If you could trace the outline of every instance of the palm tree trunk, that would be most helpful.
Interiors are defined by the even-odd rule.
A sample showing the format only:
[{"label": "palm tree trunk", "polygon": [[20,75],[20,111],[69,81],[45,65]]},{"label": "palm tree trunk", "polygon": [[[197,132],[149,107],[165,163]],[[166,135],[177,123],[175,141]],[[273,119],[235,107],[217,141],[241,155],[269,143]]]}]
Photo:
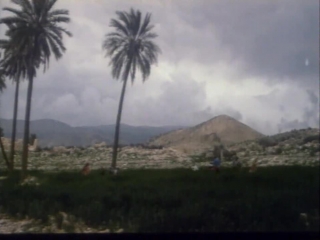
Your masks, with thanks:
[{"label": "palm tree trunk", "polygon": [[22,163],[22,167],[21,176],[22,180],[26,178],[27,169],[28,163],[28,153],[29,133],[30,118],[31,108],[32,95],[33,83],[33,77],[29,77],[28,85],[27,98],[26,108],[25,117],[24,135],[23,142]]},{"label": "palm tree trunk", "polygon": [[8,160],[4,147],[1,137],[0,138],[0,146],[3,157],[7,166],[9,171],[10,171],[10,166],[11,166],[9,161]]},{"label": "palm tree trunk", "polygon": [[111,168],[114,169],[116,168],[116,164],[118,149],[119,139],[120,127],[121,117],[123,105],[125,92],[126,88],[127,80],[124,80],[119,104],[117,116],[115,133],[114,137],[114,141],[112,159],[112,163]]},{"label": "palm tree trunk", "polygon": [[123,83],[118,110],[117,116],[115,133],[114,137],[114,141],[112,157],[112,161],[111,168],[114,169],[116,168],[116,163],[118,151],[119,138],[120,128],[121,117],[124,99],[125,92],[128,78],[131,66],[131,64],[132,60],[130,59],[126,67],[126,75],[124,76]]},{"label": "palm tree trunk", "polygon": [[16,129],[17,118],[18,102],[19,88],[20,82],[18,78],[17,76],[16,81],[16,87],[15,91],[14,108],[13,119],[12,132],[10,150],[9,163],[10,161],[10,171],[13,171],[14,167],[14,161],[15,147]]}]

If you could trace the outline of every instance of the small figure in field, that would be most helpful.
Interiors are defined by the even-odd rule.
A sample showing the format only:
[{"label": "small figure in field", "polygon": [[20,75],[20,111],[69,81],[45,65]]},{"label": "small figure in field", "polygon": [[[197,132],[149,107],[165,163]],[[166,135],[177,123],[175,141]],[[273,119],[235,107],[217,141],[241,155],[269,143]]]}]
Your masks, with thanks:
[{"label": "small figure in field", "polygon": [[213,166],[211,169],[213,169],[216,173],[220,173],[220,169],[221,161],[218,157],[215,157],[211,163]]},{"label": "small figure in field", "polygon": [[252,173],[256,171],[257,169],[257,160],[256,158],[253,162],[253,163],[249,171],[249,173]]},{"label": "small figure in field", "polygon": [[90,170],[89,163],[86,163],[81,172],[81,174],[85,176],[89,174],[90,172]]}]

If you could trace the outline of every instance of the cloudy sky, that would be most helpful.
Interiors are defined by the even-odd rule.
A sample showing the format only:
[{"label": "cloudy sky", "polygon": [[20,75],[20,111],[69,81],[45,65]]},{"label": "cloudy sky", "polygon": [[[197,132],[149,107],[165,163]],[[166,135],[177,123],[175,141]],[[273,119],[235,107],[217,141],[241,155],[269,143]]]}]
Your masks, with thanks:
[{"label": "cloudy sky", "polygon": [[[33,95],[31,119],[51,118],[75,126],[113,124],[115,122],[122,83],[112,79],[109,63],[102,50],[102,42],[106,33],[113,31],[109,26],[110,19],[116,17],[115,10],[126,11],[133,7],[142,11],[152,13],[152,21],[159,36],[155,41],[162,51],[157,64],[153,66],[149,79],[143,84],[139,74],[133,85],[128,85],[121,122],[133,125],[147,125],[151,126],[172,125],[195,125],[221,114],[227,114],[265,134],[272,134],[296,128],[319,127],[319,0],[313,0],[243,0],[239,1],[233,0],[59,0],[55,7],[69,9],[72,22],[66,26],[73,33],[73,37],[64,39],[67,50],[63,58],[57,62],[52,58],[49,70],[44,74],[40,71],[35,81]],[[12,118],[13,111],[14,85],[8,82],[8,88],[0,97],[0,116],[7,119]],[[27,85],[25,81],[21,87],[19,102],[19,119],[24,119]],[[0,0],[0,7],[15,6],[8,0]],[[0,37],[4,37],[5,28],[1,24]],[[0,17],[8,16],[8,12],[0,11]]]}]

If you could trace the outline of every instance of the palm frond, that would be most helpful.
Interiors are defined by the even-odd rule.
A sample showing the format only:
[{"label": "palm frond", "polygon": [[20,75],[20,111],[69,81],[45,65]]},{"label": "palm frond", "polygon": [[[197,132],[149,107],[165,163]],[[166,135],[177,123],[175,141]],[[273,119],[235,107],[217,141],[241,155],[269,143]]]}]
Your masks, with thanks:
[{"label": "palm frond", "polygon": [[142,25],[141,26],[139,33],[139,35],[144,35],[145,33],[146,31],[147,33],[146,29],[148,26],[150,22],[151,16],[151,14],[147,13],[145,17]]},{"label": "palm frond", "polygon": [[27,20],[31,17],[30,14],[31,13],[21,11],[11,8],[6,7],[2,9],[5,11],[7,11],[15,14],[16,16],[17,17],[26,21]]},{"label": "palm frond", "polygon": [[69,15],[69,11],[64,9],[59,9],[55,10],[52,10],[52,11],[48,13],[48,18],[55,17],[61,15]]},{"label": "palm frond", "polygon": [[33,9],[31,3],[30,4],[29,0],[11,0],[11,2],[18,5],[22,8],[25,9],[25,12],[30,13],[31,13]]},{"label": "palm frond", "polygon": [[25,24],[25,20],[18,17],[4,17],[6,18],[2,18],[0,21],[0,23],[3,23],[7,25],[7,26],[11,26],[9,25],[20,23]]},{"label": "palm frond", "polygon": [[45,10],[48,12],[49,12],[57,1],[58,0],[48,0],[47,2],[47,6]]},{"label": "palm frond", "polygon": [[68,23],[70,22],[70,18],[68,17],[56,16],[58,17],[54,17],[50,18],[50,22],[55,23],[59,23],[63,22],[64,23]]},{"label": "palm frond", "polygon": [[128,28],[130,28],[130,23],[131,25],[130,20],[128,14],[126,12],[116,11],[116,13],[121,21],[124,23],[124,26],[128,32]]},{"label": "palm frond", "polygon": [[116,28],[117,31],[121,32],[127,36],[131,35],[130,34],[127,28],[118,21],[114,19],[112,19],[110,23],[110,26]]}]

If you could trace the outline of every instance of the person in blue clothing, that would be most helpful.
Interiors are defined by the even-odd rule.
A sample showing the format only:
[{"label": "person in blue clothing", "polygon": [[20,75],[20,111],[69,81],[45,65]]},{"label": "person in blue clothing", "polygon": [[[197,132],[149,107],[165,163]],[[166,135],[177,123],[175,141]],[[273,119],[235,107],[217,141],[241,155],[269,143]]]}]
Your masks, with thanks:
[{"label": "person in blue clothing", "polygon": [[215,157],[211,163],[213,166],[213,170],[217,173],[221,172],[220,171],[221,160],[217,157]]}]

